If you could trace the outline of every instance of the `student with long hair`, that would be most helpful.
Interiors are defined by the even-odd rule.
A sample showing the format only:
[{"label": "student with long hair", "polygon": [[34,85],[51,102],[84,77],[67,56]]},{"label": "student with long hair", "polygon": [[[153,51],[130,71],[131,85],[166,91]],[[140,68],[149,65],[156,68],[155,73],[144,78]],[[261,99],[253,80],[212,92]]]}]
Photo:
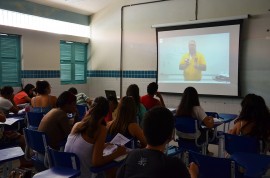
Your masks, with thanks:
[{"label": "student with long hair", "polygon": [[122,155],[127,154],[125,148],[121,146],[118,146],[117,150],[111,154],[103,157],[103,151],[105,146],[105,142],[107,134],[107,130],[104,122],[104,118],[107,114],[109,110],[109,104],[106,98],[102,97],[97,97],[94,101],[90,107],[89,111],[86,115],[82,120],[82,121],[75,124],[67,140],[65,147],[65,152],[71,152],[75,153],[79,157],[81,165],[81,178],[91,177],[90,166],[100,166],[110,162],[116,158]]},{"label": "student with long hair", "polygon": [[137,119],[137,123],[141,126],[142,126],[142,123],[145,112],[146,114],[146,109],[142,103],[140,101],[139,88],[136,84],[132,84],[127,88],[126,95],[127,96],[132,96],[136,104],[137,109],[137,113],[136,115]]},{"label": "student with long hair", "polygon": [[[176,112],[176,116],[189,116],[194,118],[198,120],[199,121],[199,125],[204,124],[207,128],[211,128],[214,126],[214,122],[213,117],[207,116],[205,112],[201,106],[200,105],[199,99],[197,91],[194,87],[187,87],[184,91],[181,101],[178,107]],[[187,139],[193,140],[199,136],[199,140],[204,141],[205,141],[206,137],[206,133],[205,129],[200,128],[198,133],[194,134],[188,134],[177,131],[176,132],[177,135],[182,138]]]},{"label": "student with long hair", "polygon": [[30,84],[27,84],[25,87],[14,96],[14,101],[16,105],[20,104],[29,103],[31,102],[31,99],[34,95],[34,89],[35,89],[34,85]]},{"label": "student with long hair", "polygon": [[270,137],[270,113],[268,108],[263,98],[260,96],[253,94],[247,94],[243,100],[242,99],[241,106],[242,108],[239,116],[235,123],[234,127],[230,130],[229,131],[230,134],[241,135],[249,136],[254,137],[260,140],[263,140],[269,147]]},{"label": "student with long hair", "polygon": [[31,105],[33,108],[32,112],[42,112],[46,113],[50,111],[51,109],[56,107],[56,105],[57,97],[55,96],[50,95],[51,91],[51,86],[48,81],[43,80],[39,80],[36,82],[36,86],[35,90],[37,94],[37,96],[33,97],[31,100]]},{"label": "student with long hair", "polygon": [[136,121],[136,117],[137,109],[136,104],[133,98],[134,97],[126,96],[121,99],[119,106],[119,109],[117,115],[115,119],[107,124],[108,132],[108,134],[112,135],[116,135],[118,133],[130,138],[132,137],[135,138],[140,141],[141,146],[144,147],[146,146],[146,141],[142,130]]}]

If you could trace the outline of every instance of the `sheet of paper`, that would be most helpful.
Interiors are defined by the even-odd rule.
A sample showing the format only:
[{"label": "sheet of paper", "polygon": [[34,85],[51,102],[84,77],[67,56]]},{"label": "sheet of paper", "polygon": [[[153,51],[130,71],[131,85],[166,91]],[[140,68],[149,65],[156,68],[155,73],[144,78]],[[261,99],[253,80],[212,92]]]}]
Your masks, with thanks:
[{"label": "sheet of paper", "polygon": [[111,142],[110,143],[118,145],[125,145],[126,143],[130,141],[130,139],[126,138],[126,137],[119,133],[111,140]]},{"label": "sheet of paper", "polygon": [[219,122],[223,122],[223,120],[218,118],[213,118],[215,123]]},{"label": "sheet of paper", "polygon": [[113,153],[117,148],[117,145],[109,144],[108,144],[103,151],[103,156],[109,155]]},{"label": "sheet of paper", "polygon": [[11,125],[18,121],[23,119],[24,118],[19,118],[16,117],[12,118],[6,118],[6,121],[2,124]]},{"label": "sheet of paper", "polygon": [[[105,156],[111,154],[116,150],[118,146],[116,145],[124,145],[131,140],[129,140],[129,139],[122,135],[123,134],[118,133],[105,148],[103,151],[103,156]],[[121,158],[123,159],[126,157]],[[120,158],[119,158],[120,160],[122,159]]]}]

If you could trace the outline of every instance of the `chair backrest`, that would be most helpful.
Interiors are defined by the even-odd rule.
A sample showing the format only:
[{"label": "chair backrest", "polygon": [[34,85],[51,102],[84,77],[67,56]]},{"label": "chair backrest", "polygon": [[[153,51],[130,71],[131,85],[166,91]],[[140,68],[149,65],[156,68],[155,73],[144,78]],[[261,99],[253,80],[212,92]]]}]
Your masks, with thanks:
[{"label": "chair backrest", "polygon": [[31,112],[27,112],[27,127],[31,129],[35,129],[35,131],[38,127],[41,121],[45,114],[46,113]]},{"label": "chair backrest", "polygon": [[240,174],[237,170],[239,169],[235,166],[239,166],[233,160],[225,158],[210,157],[210,156],[200,154],[200,153],[190,151],[189,154],[189,158],[197,164],[199,168],[199,178],[231,178],[238,177],[241,175]]},{"label": "chair backrest", "polygon": [[81,121],[82,119],[85,115],[88,109],[87,105],[76,105],[77,109],[79,113],[79,117],[78,121]]},{"label": "chair backrest", "polygon": [[27,147],[28,147],[37,152],[43,154],[45,154],[48,141],[48,139],[45,133],[39,131],[26,128],[24,128],[24,134],[26,142]]},{"label": "chair backrest", "polygon": [[194,118],[189,116],[177,116],[175,119],[175,126],[176,130],[184,133],[196,133],[198,129],[198,123],[197,119]]},{"label": "chair backrest", "polygon": [[47,147],[47,149],[49,157],[50,167],[63,167],[70,168],[78,170],[80,170],[80,161],[78,157],[75,153],[63,152],[58,151],[53,149],[49,147]]},{"label": "chair backrest", "polygon": [[240,152],[259,153],[261,145],[260,146],[260,141],[255,138],[251,137],[234,135],[230,134],[224,133],[224,141],[225,141],[224,145],[225,151],[231,155],[234,153],[239,152]]},{"label": "chair backrest", "polygon": [[264,174],[268,175],[267,172],[270,167],[270,156],[268,155],[264,155],[255,153],[251,153],[239,152],[232,155],[231,159],[235,160],[239,165],[244,168],[244,177],[247,178],[259,178],[264,177],[266,178],[270,176],[263,176]]},{"label": "chair backrest", "polygon": [[177,116],[175,119],[175,129],[181,133],[190,134],[194,135],[194,140],[190,139],[185,139],[179,136],[177,140],[179,148],[183,150],[182,151],[192,150],[193,151],[199,152],[202,150],[203,153],[206,154],[206,143],[199,143],[199,139],[198,141],[199,135],[197,134],[199,131],[198,120],[195,118],[188,116]]}]

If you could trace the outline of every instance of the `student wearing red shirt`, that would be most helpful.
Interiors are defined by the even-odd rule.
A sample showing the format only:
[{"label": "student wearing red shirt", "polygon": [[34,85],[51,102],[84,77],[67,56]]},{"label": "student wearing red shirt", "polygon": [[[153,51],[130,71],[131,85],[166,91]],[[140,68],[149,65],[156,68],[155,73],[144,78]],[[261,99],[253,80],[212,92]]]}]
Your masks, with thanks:
[{"label": "student wearing red shirt", "polygon": [[18,105],[18,104],[29,103],[31,102],[31,99],[34,95],[34,89],[35,89],[34,85],[30,84],[28,84],[22,89],[24,90],[22,90],[15,95],[13,99],[15,104]]},{"label": "student wearing red shirt", "polygon": [[[165,106],[162,95],[158,92],[158,86],[156,82],[154,82],[150,83],[147,87],[147,92],[148,94],[141,97],[141,102],[145,107],[148,110],[154,107],[155,106],[160,106],[165,107]],[[159,100],[153,97],[156,95],[159,99]]]}]

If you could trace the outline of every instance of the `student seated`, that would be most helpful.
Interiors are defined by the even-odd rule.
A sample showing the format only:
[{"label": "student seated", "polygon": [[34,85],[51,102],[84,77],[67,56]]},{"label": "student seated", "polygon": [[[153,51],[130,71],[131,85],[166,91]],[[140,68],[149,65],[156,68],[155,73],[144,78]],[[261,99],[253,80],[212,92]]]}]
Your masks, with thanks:
[{"label": "student seated", "polygon": [[31,99],[34,95],[34,89],[35,89],[34,85],[30,84],[27,84],[23,89],[14,96],[14,101],[16,105],[27,103],[30,103],[31,101]]},{"label": "student seated", "polygon": [[6,86],[1,89],[0,104],[0,109],[6,116],[10,113],[8,112],[12,112],[16,114],[18,113],[19,109],[16,105],[13,100],[14,95],[13,93],[14,91],[12,87],[10,86]]},{"label": "student seated", "polygon": [[[176,113],[176,117],[179,116],[189,116],[194,118],[198,120],[199,121],[199,125],[200,127],[202,123],[203,124],[208,128],[213,128],[214,124],[214,122],[213,117],[207,116],[205,112],[201,106],[200,105],[199,99],[197,91],[194,87],[187,87],[184,91],[181,101],[177,109]],[[178,131],[176,131],[177,136],[178,136],[185,139],[190,139],[191,141],[198,137],[199,137],[199,141],[204,142],[205,142],[206,138],[206,130],[199,127],[199,132],[195,134],[197,135],[183,133]],[[212,155],[212,153],[208,151],[208,155]]]},{"label": "student seated", "polygon": [[51,91],[51,87],[49,83],[50,82],[48,82],[44,80],[40,80],[36,82],[36,86],[35,90],[37,94],[37,96],[33,97],[31,100],[32,112],[41,112],[45,113],[49,112],[52,108],[56,107],[56,103],[57,97],[53,96],[50,95]]},{"label": "student seated", "polygon": [[[18,113],[19,109],[15,104],[13,100],[13,92],[14,92],[13,88],[9,86],[6,86],[1,89],[0,106],[0,122],[4,122],[6,121],[6,117],[10,111],[16,114]],[[8,147],[16,145],[18,145],[24,150],[26,145],[25,140],[23,135],[18,132],[13,130],[9,130],[5,131],[3,126],[0,129],[0,147]],[[31,162],[26,161],[24,158],[21,158],[20,161],[21,167],[27,167],[32,166]]]},{"label": "student seated", "polygon": [[269,150],[270,146],[270,113],[268,108],[263,98],[260,96],[253,94],[247,94],[240,104],[242,108],[238,118],[235,122],[234,127],[230,130],[229,131],[230,134],[240,135],[251,136],[263,141],[265,146],[264,151],[265,151]]},{"label": "student seated", "polygon": [[[158,92],[158,86],[156,82],[154,82],[150,83],[147,87],[147,95],[142,96],[140,99],[141,103],[144,105],[147,110],[148,110],[154,107],[155,106],[161,106],[165,107],[165,106],[162,95]],[[159,99],[159,100],[153,97],[156,95]]]},{"label": "student seated", "polygon": [[101,166],[112,161],[116,158],[122,155],[126,154],[126,149],[122,146],[118,146],[116,150],[111,154],[103,157],[103,151],[105,146],[105,142],[107,134],[107,130],[105,124],[104,118],[107,114],[109,110],[109,104],[106,98],[102,97],[96,97],[88,112],[82,120],[82,121],[75,124],[69,136],[68,137],[67,142],[65,146],[65,152],[70,152],[74,153],[79,157],[81,165],[81,173],[80,178],[89,178],[93,174],[89,171],[91,166]]},{"label": "student seated", "polygon": [[112,121],[113,119],[113,115],[112,115],[113,113],[116,109],[118,105],[118,103],[117,98],[113,96],[109,96],[107,99],[109,103],[109,111],[105,118],[104,119],[106,123]]},{"label": "student seated", "polygon": [[127,96],[132,96],[134,99],[136,104],[137,110],[136,119],[137,117],[137,122],[141,127],[142,125],[143,119],[145,112],[146,114],[146,109],[142,103],[140,101],[139,88],[136,84],[132,84],[127,88],[126,95]]},{"label": "student seated", "polygon": [[55,149],[59,149],[62,145],[61,144],[68,136],[71,130],[73,125],[76,121],[77,118],[69,119],[68,114],[72,112],[75,116],[78,115],[73,113],[77,112],[76,103],[76,98],[71,92],[65,91],[58,98],[56,104],[57,107],[50,110],[42,119],[37,131],[41,131],[46,133],[48,137],[49,141],[48,145]]},{"label": "student seated", "polygon": [[173,178],[196,178],[198,175],[198,168],[196,164],[192,163],[191,162],[189,171],[183,162],[179,158],[175,157],[169,157],[166,155],[164,153],[166,145],[170,142],[173,137],[174,123],[174,119],[172,114],[167,108],[161,107],[156,107],[146,112],[143,125],[143,130],[147,141],[147,145],[145,149],[138,149],[130,152],[125,162],[122,166],[118,171],[117,176],[119,178],[139,177],[158,178],[166,178],[164,177]]},{"label": "student seated", "polygon": [[119,106],[118,112],[116,118],[112,121],[108,123],[107,122],[108,133],[111,137],[119,133],[129,138],[135,138],[135,139],[140,141],[141,147],[145,147],[146,143],[144,135],[142,130],[136,120],[137,107],[133,98],[134,97],[126,96],[121,99]]},{"label": "student seated", "polygon": [[85,105],[90,106],[92,102],[88,96],[84,93],[78,93],[77,89],[74,87],[70,87],[68,91],[72,92],[76,97],[77,99],[77,104],[80,105]]}]

